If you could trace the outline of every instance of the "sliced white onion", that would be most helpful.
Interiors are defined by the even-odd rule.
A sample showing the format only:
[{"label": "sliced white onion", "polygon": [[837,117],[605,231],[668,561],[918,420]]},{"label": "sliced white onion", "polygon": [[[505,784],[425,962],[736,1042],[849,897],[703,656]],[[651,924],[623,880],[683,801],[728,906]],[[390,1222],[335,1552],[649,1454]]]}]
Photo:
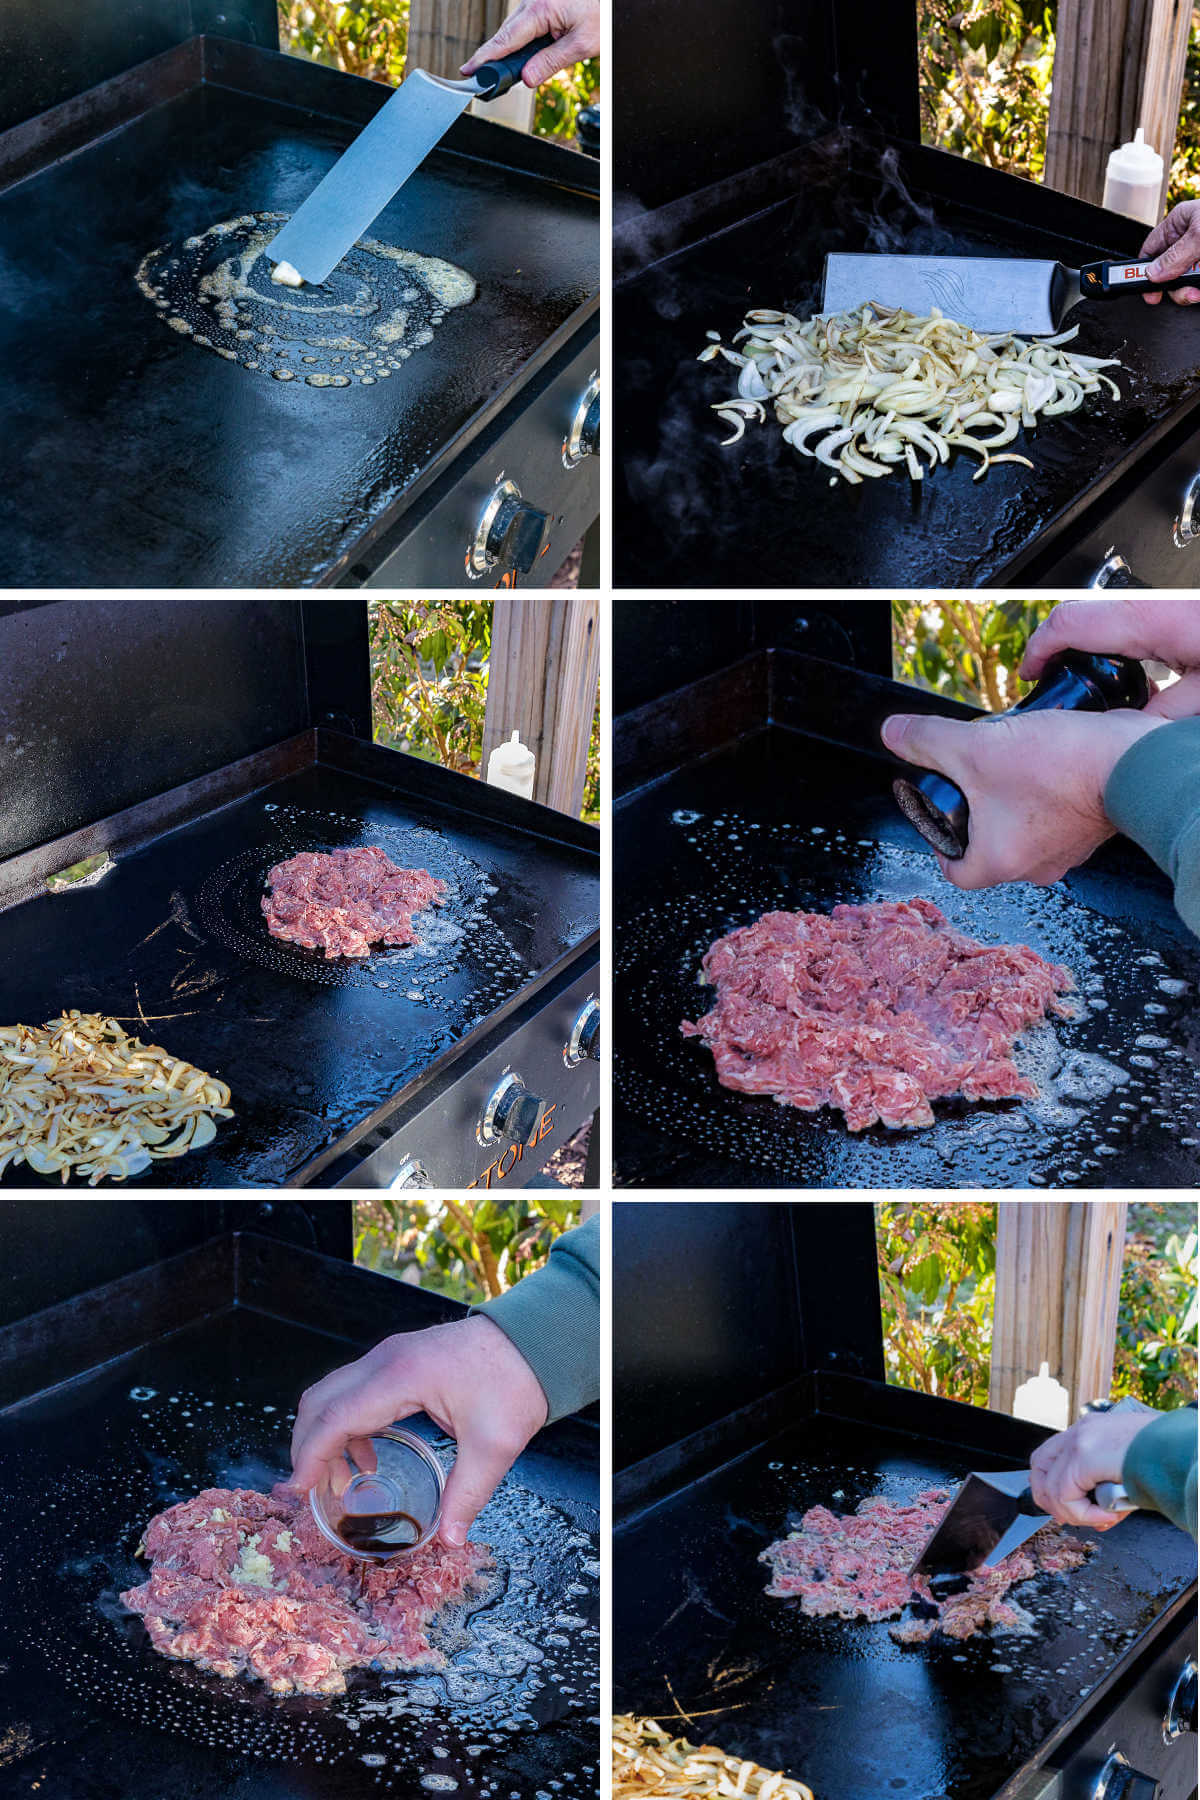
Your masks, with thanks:
[{"label": "sliced white onion", "polygon": [[[980,334],[934,311],[921,316],[872,302],[854,311],[802,320],[770,308],[749,311],[730,348],[712,331],[700,361],[719,355],[738,368],[737,395],[713,407],[736,430],[724,443],[738,442],[751,418],[766,421],[765,401],[771,401],[785,440],[802,455],[815,457],[852,486],[903,466],[912,480],[924,479],[923,456],[931,467],[948,460],[952,446],[980,457],[976,481],[998,462],[1031,462],[1020,455],[994,455],[994,451],[1034,427],[1040,417],[1078,411],[1092,395],[1122,396],[1115,380],[1099,371],[1120,366],[1117,359],[1080,356],[1062,349],[1077,336],[1078,327],[1032,342],[1007,334]],[[824,432],[814,450],[807,441]]]}]

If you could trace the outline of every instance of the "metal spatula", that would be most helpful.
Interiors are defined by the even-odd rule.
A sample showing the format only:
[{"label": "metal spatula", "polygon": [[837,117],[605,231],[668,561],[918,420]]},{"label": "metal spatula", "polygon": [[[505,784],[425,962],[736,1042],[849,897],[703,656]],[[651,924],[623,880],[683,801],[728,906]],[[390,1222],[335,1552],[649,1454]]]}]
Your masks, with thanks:
[{"label": "metal spatula", "polygon": [[[973,1473],[968,1475],[910,1572],[931,1578],[963,1575],[981,1567],[994,1567],[1051,1521],[1032,1501],[1029,1468],[1008,1472]],[[1137,1509],[1120,1483],[1099,1483],[1091,1497],[1104,1510],[1116,1513]]]},{"label": "metal spatula", "polygon": [[509,91],[530,59],[556,40],[546,34],[507,57],[484,64],[468,79],[447,81],[415,68],[284,226],[266,251],[276,265],[289,264],[307,284],[322,284],[474,98],[489,100]]},{"label": "metal spatula", "polygon": [[1164,288],[1200,285],[1200,262],[1169,283],[1157,283],[1146,280],[1147,261],[1096,262],[1074,270],[1059,262],[1022,259],[830,253],[825,260],[821,312],[848,311],[874,300],[924,316],[935,306],[947,317],[983,333],[1011,332],[1028,337],[1057,333],[1070,310],[1086,298],[1108,299]]}]

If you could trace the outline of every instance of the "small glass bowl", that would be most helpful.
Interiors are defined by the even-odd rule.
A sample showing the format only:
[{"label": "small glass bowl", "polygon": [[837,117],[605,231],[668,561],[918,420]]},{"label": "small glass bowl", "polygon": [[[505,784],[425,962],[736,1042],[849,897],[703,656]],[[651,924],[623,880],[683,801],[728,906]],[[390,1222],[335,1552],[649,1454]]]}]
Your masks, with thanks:
[{"label": "small glass bowl", "polygon": [[310,1506],[315,1522],[325,1538],[351,1559],[382,1564],[417,1550],[435,1535],[440,1521],[445,1478],[439,1462],[418,1435],[397,1427],[388,1427],[366,1438],[354,1439],[309,1492]]}]

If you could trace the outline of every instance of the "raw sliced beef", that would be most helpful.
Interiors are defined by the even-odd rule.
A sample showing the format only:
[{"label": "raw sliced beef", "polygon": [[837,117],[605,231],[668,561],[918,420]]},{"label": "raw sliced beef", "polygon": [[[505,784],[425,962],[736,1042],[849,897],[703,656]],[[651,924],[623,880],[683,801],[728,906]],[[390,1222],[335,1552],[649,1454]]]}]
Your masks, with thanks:
[{"label": "raw sliced beef", "polygon": [[425,871],[397,867],[378,845],[322,853],[302,852],[274,866],[268,873],[269,890],[261,901],[270,935],[309,949],[322,949],[326,958],[368,956],[372,943],[404,945],[420,941],[411,921],[414,914],[441,902],[446,883]]},{"label": "raw sliced beef", "polygon": [[124,1606],[142,1616],[156,1650],[230,1678],[245,1672],[264,1681],[274,1693],[343,1693],[346,1671],[367,1665],[390,1670],[440,1666],[444,1660],[429,1642],[426,1628],[443,1607],[485,1589],[492,1556],[486,1547],[470,1543],[458,1550],[435,1542],[390,1565],[359,1563],[339,1552],[318,1530],[306,1500],[280,1485],[269,1496],[252,1490],[208,1490],[157,1515],[147,1526],[139,1550],[153,1565],[149,1581],[120,1595]]},{"label": "raw sliced beef", "polygon": [[682,1034],[700,1038],[711,1050],[720,1084],[812,1112],[826,1105],[842,1111],[851,1132],[879,1123],[892,1128],[915,1128],[933,1123],[932,1100],[958,1095],[973,1100],[1036,1096],[1036,1085],[1019,1073],[1010,1053],[1021,1030],[1049,1014],[1072,1015],[1059,997],[1073,987],[1072,975],[1023,946],[984,945],[954,929],[935,905],[919,897],[909,902],[834,906],[832,913],[772,912],[716,941],[703,957],[704,978],[716,988],[716,1006],[698,1022],[683,1022]]},{"label": "raw sliced beef", "polygon": [[819,1505],[804,1514],[800,1529],[768,1547],[759,1558],[773,1569],[768,1595],[799,1598],[803,1612],[818,1617],[864,1618],[873,1622],[897,1616],[913,1601],[919,1615],[892,1627],[889,1634],[902,1646],[927,1641],[933,1634],[962,1641],[987,1626],[1029,1630],[1029,1615],[1006,1598],[1009,1590],[1038,1572],[1060,1573],[1082,1566],[1095,1546],[1067,1536],[1060,1527],[1048,1525],[994,1569],[972,1573],[966,1591],[936,1602],[924,1577],[911,1578],[908,1572],[947,1509],[949,1493],[935,1489],[922,1492],[908,1505],[897,1505],[880,1498],[867,1498],[853,1514],[840,1516]]}]

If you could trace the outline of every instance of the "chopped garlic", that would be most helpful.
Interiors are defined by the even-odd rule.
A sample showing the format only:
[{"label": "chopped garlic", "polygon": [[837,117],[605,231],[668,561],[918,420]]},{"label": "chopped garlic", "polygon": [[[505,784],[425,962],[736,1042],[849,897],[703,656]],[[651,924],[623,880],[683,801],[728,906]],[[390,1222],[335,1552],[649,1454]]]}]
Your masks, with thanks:
[{"label": "chopped garlic", "polygon": [[274,1547],[284,1553],[288,1553],[292,1549],[293,1537],[290,1530],[284,1530],[275,1538]]}]

